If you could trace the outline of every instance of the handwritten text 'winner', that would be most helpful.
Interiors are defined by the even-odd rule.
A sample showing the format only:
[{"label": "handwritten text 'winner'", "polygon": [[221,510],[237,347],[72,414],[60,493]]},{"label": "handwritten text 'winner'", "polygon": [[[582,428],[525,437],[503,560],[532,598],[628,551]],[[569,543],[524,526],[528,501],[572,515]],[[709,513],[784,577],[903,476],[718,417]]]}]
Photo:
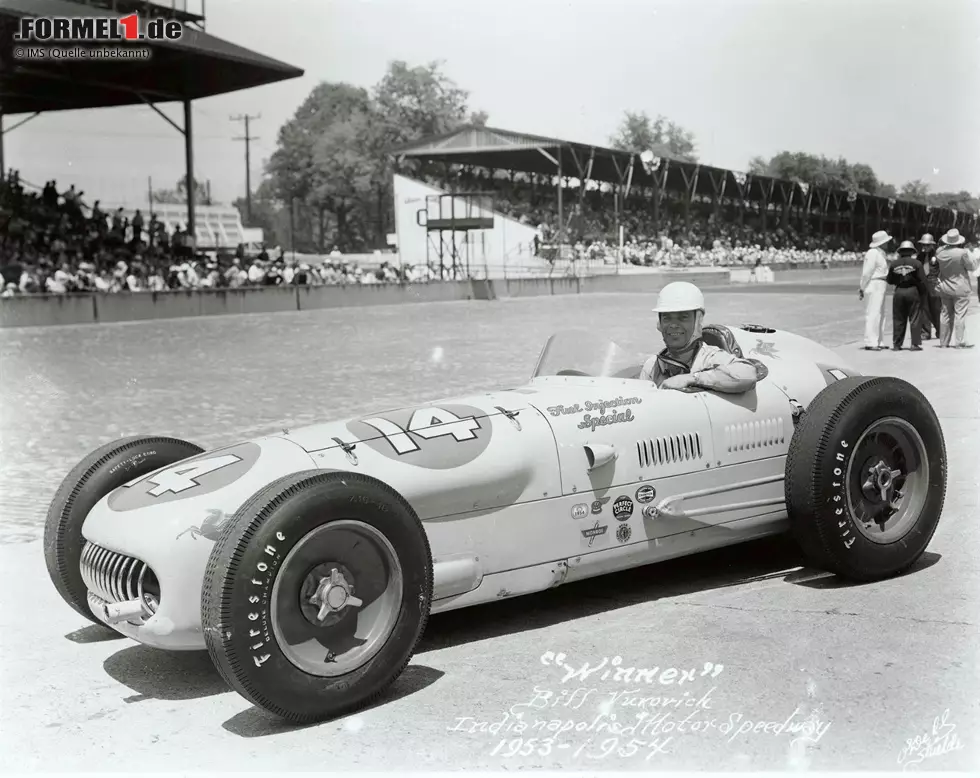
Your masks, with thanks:
[{"label": "handwritten text 'winner'", "polygon": [[696,678],[708,676],[715,678],[723,671],[724,665],[705,662],[700,671],[696,668],[688,670],[656,667],[650,668],[622,667],[622,660],[621,656],[605,657],[594,665],[584,661],[580,666],[576,667],[568,663],[566,653],[547,651],[539,657],[542,665],[556,667],[563,672],[562,683],[573,681],[584,681],[594,676],[594,680],[619,682],[631,684],[636,683],[671,685],[675,683],[680,686],[687,682],[694,682]]}]

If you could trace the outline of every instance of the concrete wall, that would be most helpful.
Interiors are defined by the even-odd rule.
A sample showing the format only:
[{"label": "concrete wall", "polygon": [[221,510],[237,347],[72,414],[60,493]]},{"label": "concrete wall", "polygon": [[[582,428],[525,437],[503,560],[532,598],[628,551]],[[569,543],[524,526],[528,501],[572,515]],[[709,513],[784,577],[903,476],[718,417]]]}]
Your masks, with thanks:
[{"label": "concrete wall", "polygon": [[[425,302],[474,300],[589,293],[656,292],[672,280],[688,280],[704,288],[730,284],[730,272],[723,268],[698,268],[689,270],[656,271],[641,274],[478,281],[452,281],[410,285],[388,284],[306,287],[275,287],[105,294],[41,295],[0,298],[0,327],[88,324],[231,314],[264,313],[345,307]],[[803,280],[804,272],[821,279],[840,270],[781,272],[784,280]]]}]

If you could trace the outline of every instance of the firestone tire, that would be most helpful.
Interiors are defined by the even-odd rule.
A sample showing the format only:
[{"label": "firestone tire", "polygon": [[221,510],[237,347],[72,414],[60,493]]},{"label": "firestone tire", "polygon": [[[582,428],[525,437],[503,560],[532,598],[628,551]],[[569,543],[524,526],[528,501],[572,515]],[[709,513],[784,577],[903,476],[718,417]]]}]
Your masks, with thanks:
[{"label": "firestone tire", "polygon": [[[407,666],[425,629],[431,607],[433,576],[431,553],[425,528],[410,505],[387,484],[357,473],[312,470],[280,478],[252,496],[225,527],[210,556],[202,591],[202,623],[209,654],[224,679],[249,702],[293,723],[303,724],[330,719],[365,706],[380,696]],[[353,605],[343,592],[331,591],[335,575],[361,603]],[[338,607],[323,617],[328,599]],[[382,628],[367,621],[369,615],[384,623]],[[319,594],[322,600],[310,605]]]},{"label": "firestone tire", "polygon": [[130,481],[205,451],[198,446],[179,439],[164,437],[133,436],[111,442],[90,453],[68,474],[56,492],[48,510],[43,541],[46,566],[53,584],[66,603],[81,615],[99,625],[105,626],[92,612],[88,604],[86,587],[82,579],[79,565],[83,546],[82,528],[88,512],[108,493]]},{"label": "firestone tire", "polygon": [[847,580],[863,582],[883,579],[906,572],[924,553],[938,525],[944,504],[947,474],[946,448],[940,423],[929,402],[915,386],[895,377],[859,377],[844,378],[821,391],[806,410],[792,438],[786,465],[785,496],[792,532],[810,562]]}]

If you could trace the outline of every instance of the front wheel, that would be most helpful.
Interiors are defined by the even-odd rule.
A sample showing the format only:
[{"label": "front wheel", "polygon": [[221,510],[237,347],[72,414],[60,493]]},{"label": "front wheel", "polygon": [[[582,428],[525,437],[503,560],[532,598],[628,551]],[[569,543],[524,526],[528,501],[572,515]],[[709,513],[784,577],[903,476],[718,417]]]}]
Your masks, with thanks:
[{"label": "front wheel", "polygon": [[211,658],[227,682],[251,702],[295,724],[329,719],[364,705],[381,694],[398,677],[408,663],[427,622],[432,596],[432,560],[426,532],[411,506],[391,488],[376,479],[355,473],[309,471],[281,478],[253,495],[226,527],[211,554],[202,590],[202,615],[205,638]]},{"label": "front wheel", "polygon": [[179,439],[164,437],[134,436],[113,441],[97,449],[84,458],[65,478],[53,498],[47,514],[44,535],[44,553],[48,573],[55,587],[66,603],[81,615],[100,625],[104,624],[92,612],[88,604],[86,585],[82,578],[80,565],[84,541],[82,529],[87,514],[103,497],[132,480],[203,452],[199,446]]},{"label": "front wheel", "polygon": [[849,580],[870,581],[897,575],[909,569],[925,551],[937,527],[943,509],[947,475],[946,449],[941,425],[930,403],[914,385],[894,377],[849,377],[829,385],[812,401],[794,434],[787,461],[785,485],[786,502],[793,533],[807,556],[817,565]]}]

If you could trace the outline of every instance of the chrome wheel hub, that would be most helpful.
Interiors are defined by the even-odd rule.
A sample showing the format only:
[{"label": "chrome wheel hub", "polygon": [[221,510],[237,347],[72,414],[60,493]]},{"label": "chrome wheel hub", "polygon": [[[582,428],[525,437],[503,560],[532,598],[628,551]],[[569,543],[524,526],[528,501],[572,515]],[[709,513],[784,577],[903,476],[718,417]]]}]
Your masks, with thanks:
[{"label": "chrome wheel hub", "polygon": [[322,577],[312,574],[308,577],[308,581],[304,583],[304,590],[318,578],[320,579],[315,584],[315,593],[306,601],[317,608],[315,619],[316,623],[323,625],[330,615],[339,613],[349,606],[355,608],[362,606],[364,602],[353,595],[353,586],[344,574],[333,565],[328,576]]},{"label": "chrome wheel hub", "polygon": [[929,465],[924,442],[914,427],[906,420],[896,417],[888,417],[876,421],[866,429],[855,444],[846,473],[847,495],[847,507],[856,527],[864,537],[876,543],[885,544],[892,543],[904,536],[912,527],[924,508],[929,488]]},{"label": "chrome wheel hub", "polygon": [[356,670],[376,655],[391,635],[399,616],[403,595],[403,573],[395,550],[383,533],[367,523],[351,520],[337,520],[316,528],[300,539],[285,557],[273,585],[271,616],[273,633],[285,657],[300,670],[320,677],[334,677]]},{"label": "chrome wheel hub", "polygon": [[881,502],[891,502],[892,496],[901,497],[901,493],[897,492],[894,487],[895,479],[901,478],[904,474],[900,469],[891,469],[883,460],[879,460],[876,464],[868,468],[868,477],[862,485],[862,492],[870,499],[879,498]]}]

